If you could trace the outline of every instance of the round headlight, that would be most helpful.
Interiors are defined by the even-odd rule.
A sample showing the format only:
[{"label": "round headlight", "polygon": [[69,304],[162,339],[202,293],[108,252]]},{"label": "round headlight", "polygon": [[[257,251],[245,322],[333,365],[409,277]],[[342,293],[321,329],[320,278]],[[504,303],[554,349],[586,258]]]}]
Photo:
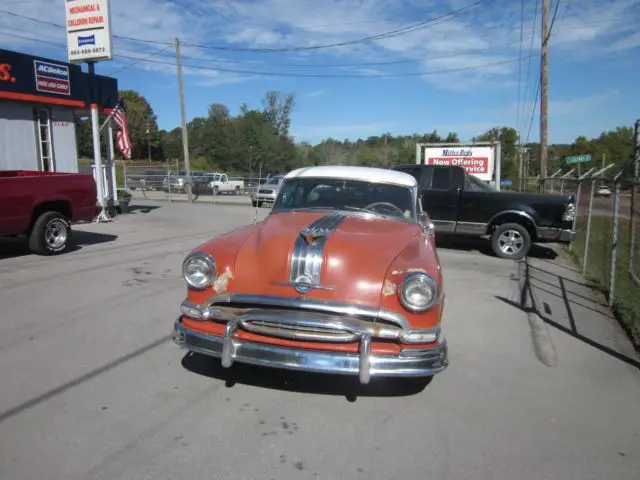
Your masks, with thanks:
[{"label": "round headlight", "polygon": [[211,256],[203,252],[195,252],[188,255],[185,259],[182,266],[183,276],[187,284],[193,288],[198,289],[203,289],[211,285],[216,274],[216,262]]},{"label": "round headlight", "polygon": [[407,275],[402,281],[398,293],[400,302],[404,307],[413,312],[421,312],[427,310],[436,302],[438,295],[438,287],[434,278],[422,272],[414,272]]}]

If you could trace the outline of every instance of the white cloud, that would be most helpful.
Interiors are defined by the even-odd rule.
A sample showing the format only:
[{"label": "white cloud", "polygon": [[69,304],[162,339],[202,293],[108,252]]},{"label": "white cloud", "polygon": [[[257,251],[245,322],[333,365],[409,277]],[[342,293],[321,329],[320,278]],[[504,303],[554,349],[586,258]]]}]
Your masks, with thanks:
[{"label": "white cloud", "polygon": [[[312,68],[317,63],[357,63],[395,61],[410,61],[404,64],[348,67],[346,73],[360,75],[415,73],[457,69],[461,71],[423,76],[424,80],[439,89],[463,91],[497,85],[508,85],[517,79],[518,62],[505,63],[518,57],[520,42],[520,2],[494,2],[490,9],[481,5],[462,14],[437,20],[438,16],[472,4],[473,0],[300,0],[111,0],[113,31],[119,38],[114,39],[115,54],[136,57],[147,55],[162,46],[126,40],[121,37],[142,38],[158,42],[171,42],[178,35],[185,44],[225,45],[231,48],[277,48],[345,42],[401,28],[409,24],[431,19],[433,23],[407,33],[362,44],[298,52],[251,54],[183,46],[184,65],[219,66],[229,70],[300,72],[297,68],[282,66],[265,67],[270,63],[301,63],[307,72],[331,74],[346,70],[332,67]],[[599,53],[632,49],[640,45],[640,38],[636,31],[639,0],[586,0],[579,3],[562,3],[552,33],[552,55],[568,55],[575,60],[588,60]],[[58,0],[41,0],[12,4],[9,8],[15,13],[62,25],[64,21],[64,10]],[[0,28],[36,35],[40,38],[65,43],[64,29],[0,14]],[[188,80],[209,85],[269,77],[228,72],[193,69]],[[527,2],[525,14],[524,42],[527,52],[536,11],[533,2]],[[141,61],[131,68],[176,74],[171,66]],[[23,48],[28,40],[2,37],[5,48]],[[540,20],[535,17],[534,52],[539,48]],[[172,48],[154,60],[171,61]]]}]

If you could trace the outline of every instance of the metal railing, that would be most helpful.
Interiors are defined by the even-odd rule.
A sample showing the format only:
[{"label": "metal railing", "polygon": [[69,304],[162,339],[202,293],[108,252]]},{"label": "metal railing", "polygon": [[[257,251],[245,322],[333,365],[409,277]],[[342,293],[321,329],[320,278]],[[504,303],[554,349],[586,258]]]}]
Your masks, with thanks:
[{"label": "metal railing", "polygon": [[[257,176],[227,174],[223,172],[192,172],[189,181],[183,169],[177,169],[175,167],[164,170],[156,168],[128,168],[117,175],[118,186],[129,191],[134,199],[185,201],[187,197],[187,184],[190,180],[194,202],[201,202],[242,203],[251,204],[249,196],[253,189],[259,185],[266,188],[275,186],[267,183],[271,176]],[[226,174],[226,181],[219,181],[212,185],[215,173]]]}]

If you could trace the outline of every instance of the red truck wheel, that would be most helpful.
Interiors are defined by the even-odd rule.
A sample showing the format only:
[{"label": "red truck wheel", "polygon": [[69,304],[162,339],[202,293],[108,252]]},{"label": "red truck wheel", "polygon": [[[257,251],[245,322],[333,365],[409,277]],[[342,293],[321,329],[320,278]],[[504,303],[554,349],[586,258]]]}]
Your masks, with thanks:
[{"label": "red truck wheel", "polygon": [[29,236],[29,248],[35,253],[42,255],[51,255],[64,252],[70,246],[72,233],[70,224],[66,218],[58,212],[52,211],[42,213],[37,219]]}]

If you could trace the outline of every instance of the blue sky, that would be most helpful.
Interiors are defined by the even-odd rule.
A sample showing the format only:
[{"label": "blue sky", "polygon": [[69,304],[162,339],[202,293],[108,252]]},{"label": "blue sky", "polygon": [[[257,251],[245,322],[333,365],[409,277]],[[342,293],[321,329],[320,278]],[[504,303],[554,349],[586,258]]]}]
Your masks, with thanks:
[{"label": "blue sky", "polygon": [[[456,131],[463,141],[496,125],[514,126],[527,138],[539,72],[540,26],[540,0],[525,0],[522,55],[535,57],[520,61],[521,1],[488,0],[458,13],[479,0],[111,0],[114,60],[96,65],[97,73],[117,75],[120,89],[136,89],[150,101],[161,128],[170,129],[181,124],[173,46],[163,45],[178,35],[185,44],[222,47],[228,50],[182,46],[183,64],[202,68],[184,68],[187,117],[204,116],[210,103],[224,103],[235,113],[243,102],[259,108],[265,91],[273,89],[297,95],[291,130],[297,141],[319,142],[324,138],[351,139],[384,133],[401,134]],[[550,41],[549,68],[549,142],[569,142],[579,135],[593,136],[621,125],[631,125],[640,114],[640,97],[637,86],[640,75],[640,31],[640,0],[550,0],[552,14],[560,1]],[[60,25],[65,24],[62,0],[1,0],[0,5],[0,46],[10,49],[66,61],[65,29],[1,13],[5,11]],[[426,22],[412,30],[372,41],[330,48],[267,53],[236,51],[240,49],[272,49],[333,44],[398,30],[418,22]],[[539,141],[539,118],[536,112],[528,138]],[[131,41],[120,37],[127,37],[161,43]],[[311,73],[319,78],[294,76]]]}]

